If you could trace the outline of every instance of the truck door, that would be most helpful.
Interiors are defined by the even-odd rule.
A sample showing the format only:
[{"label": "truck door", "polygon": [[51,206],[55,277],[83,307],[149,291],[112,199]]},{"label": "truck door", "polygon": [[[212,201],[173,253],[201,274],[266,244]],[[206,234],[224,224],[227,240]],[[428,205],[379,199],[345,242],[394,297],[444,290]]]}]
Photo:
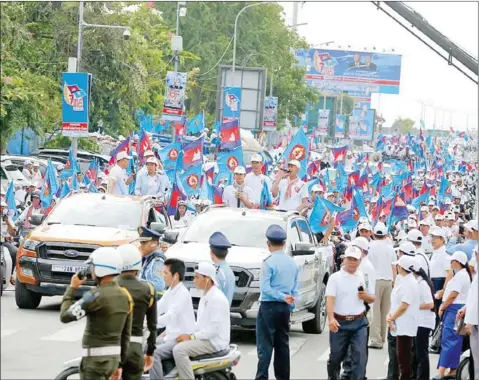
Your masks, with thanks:
[{"label": "truck door", "polygon": [[[296,301],[295,309],[300,310],[304,308],[304,307],[308,292],[307,288],[308,274],[307,276],[305,261],[306,263],[306,256],[293,256],[293,260],[294,259],[299,270],[298,279],[298,295]],[[287,253],[291,255],[294,248],[297,243],[301,242],[299,231],[296,218],[291,220],[290,219],[287,233],[288,239]]]},{"label": "truck door", "polygon": [[[314,303],[317,290],[317,284],[319,276],[319,266],[320,262],[319,258],[319,254],[316,248],[310,252],[312,253],[309,255],[301,256],[304,258],[305,274],[306,284],[305,285],[306,289],[305,302],[304,306],[312,306]],[[298,219],[297,222],[298,229],[300,234],[301,242],[313,244],[315,247],[315,243],[314,238],[307,223],[304,219]]]}]

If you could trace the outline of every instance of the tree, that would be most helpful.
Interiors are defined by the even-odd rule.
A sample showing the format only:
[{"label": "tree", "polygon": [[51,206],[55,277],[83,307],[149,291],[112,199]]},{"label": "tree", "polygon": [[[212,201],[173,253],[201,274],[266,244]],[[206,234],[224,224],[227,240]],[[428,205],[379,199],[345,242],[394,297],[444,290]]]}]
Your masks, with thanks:
[{"label": "tree", "polygon": [[406,118],[404,119],[400,117],[398,117],[394,122],[392,126],[393,131],[397,131],[402,134],[408,134],[412,129],[415,123],[412,119]]}]

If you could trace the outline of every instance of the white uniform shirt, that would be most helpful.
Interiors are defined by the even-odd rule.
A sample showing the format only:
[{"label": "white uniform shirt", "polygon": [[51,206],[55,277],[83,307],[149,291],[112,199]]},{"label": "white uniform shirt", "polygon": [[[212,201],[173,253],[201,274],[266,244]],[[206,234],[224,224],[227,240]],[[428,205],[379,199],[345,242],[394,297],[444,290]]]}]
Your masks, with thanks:
[{"label": "white uniform shirt", "polygon": [[427,257],[422,247],[416,249],[416,257],[418,257],[422,260],[425,272],[428,276],[429,278],[430,276],[429,260]]},{"label": "white uniform shirt", "polygon": [[191,295],[182,282],[171,288],[170,288],[164,293],[157,306],[158,316],[157,322],[159,327],[166,327],[165,332],[165,341],[175,340],[179,335],[186,334],[190,335],[194,333],[195,327],[195,318]]},{"label": "white uniform shirt", "polygon": [[306,184],[302,181],[298,180],[292,188],[291,195],[290,197],[286,199],[286,194],[289,182],[289,178],[285,178],[280,181],[279,186],[279,204],[278,209],[288,211],[296,211],[301,204],[303,199],[308,197],[308,189]]},{"label": "white uniform shirt", "polygon": [[[240,207],[238,207],[238,198],[237,200],[236,195],[237,189],[232,185],[228,185],[230,186],[226,186],[223,192],[223,202],[224,204],[233,208],[244,208],[246,207],[242,201],[240,203]],[[242,187],[242,191],[246,197],[250,202],[253,200],[253,192],[251,188],[246,185]]]},{"label": "white uniform shirt", "polygon": [[[435,322],[436,316],[433,310],[419,310],[419,316],[418,327],[430,328],[432,331],[435,327]],[[429,285],[427,283],[422,277],[418,277],[419,292],[420,300],[420,305],[434,302]]]},{"label": "white uniform shirt", "polygon": [[392,314],[396,312],[396,311],[403,302],[408,304],[406,311],[395,321],[396,325],[395,331],[391,331],[392,336],[407,336],[416,337],[417,333],[419,318],[419,304],[420,300],[419,293],[419,285],[413,273],[411,273],[403,277],[402,277],[398,284],[395,285],[391,294],[391,306],[390,313]]},{"label": "white uniform shirt", "polygon": [[230,340],[230,309],[229,302],[225,295],[217,286],[213,286],[205,295],[201,297],[198,308],[197,317],[195,337],[201,340],[209,340],[212,346],[218,351],[224,350],[229,346]]},{"label": "white uniform shirt", "polygon": [[178,221],[173,218],[170,218],[173,227],[179,228],[183,227],[188,226],[195,216],[196,215],[189,210],[186,210],[185,214],[184,216],[180,216],[180,218]]},{"label": "white uniform shirt", "polygon": [[469,276],[466,269],[462,269],[456,273],[448,282],[444,291],[443,298],[443,302],[445,302],[453,291],[457,292],[458,294],[453,303],[454,304],[465,304],[467,300],[468,294],[471,284]]},{"label": "white uniform shirt", "polygon": [[468,294],[466,304],[466,308],[465,323],[477,326],[479,324],[479,320],[478,313],[479,315],[478,304],[478,286],[479,288],[478,279],[478,275],[476,274],[471,284],[471,287]]},{"label": "white uniform shirt", "polygon": [[423,235],[423,239],[421,247],[425,252],[427,254],[431,254],[429,253],[433,252],[433,248],[431,244],[430,239],[428,235],[424,236]]},{"label": "white uniform shirt", "polygon": [[450,268],[450,264],[451,258],[446,252],[446,248],[447,247],[443,246],[438,249],[433,251],[430,260],[429,264],[430,272],[430,278],[446,278],[447,272]]},{"label": "white uniform shirt", "polygon": [[127,184],[126,186],[126,182],[128,178],[126,172],[126,170],[117,165],[114,165],[111,169],[109,173],[109,179],[113,179],[115,182],[114,188],[112,193],[114,194],[123,195],[128,195],[129,193],[129,189]]},{"label": "white uniform shirt", "polygon": [[393,281],[393,272],[392,268],[393,262],[397,261],[397,257],[393,247],[388,244],[383,240],[377,240],[371,242],[369,249],[368,257],[371,262],[372,263],[376,273],[376,280],[384,280]]},{"label": "white uniform shirt", "polygon": [[249,187],[252,191],[252,196],[251,201],[258,205],[260,204],[261,194],[265,181],[266,182],[269,190],[271,190],[271,181],[268,177],[261,173],[261,174],[257,175],[250,171],[245,177],[245,185]]},{"label": "white uniform shirt", "polygon": [[[358,268],[358,270],[362,272],[363,274],[366,286],[364,287],[367,289],[372,291],[368,292],[370,291],[367,292],[371,294],[375,294],[376,273],[373,265],[369,259],[367,255],[366,257],[362,258],[360,264]],[[372,303],[368,305],[372,308],[373,307],[373,303]]]},{"label": "white uniform shirt", "polygon": [[42,186],[43,178],[42,180],[42,175],[40,171],[34,172],[36,171],[34,171],[31,176],[31,179],[32,181],[35,185],[35,187],[39,188]]},{"label": "white uniform shirt", "polygon": [[332,274],[328,281],[325,294],[326,296],[335,297],[334,312],[337,314],[345,316],[352,315],[358,315],[365,312],[365,308],[364,301],[358,297],[358,287],[363,286],[369,294],[375,294],[370,280],[367,288],[366,283],[362,272],[358,270],[353,274],[349,274],[342,267],[341,270]]},{"label": "white uniform shirt", "polygon": [[32,175],[30,171],[26,168],[25,167],[22,171],[22,173],[27,180],[31,181],[32,179]]}]

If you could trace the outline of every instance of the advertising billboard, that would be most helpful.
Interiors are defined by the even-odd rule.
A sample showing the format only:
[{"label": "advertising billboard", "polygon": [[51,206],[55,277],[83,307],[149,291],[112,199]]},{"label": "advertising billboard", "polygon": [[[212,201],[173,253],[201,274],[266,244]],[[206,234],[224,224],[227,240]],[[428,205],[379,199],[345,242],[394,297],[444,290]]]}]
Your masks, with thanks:
[{"label": "advertising billboard", "polygon": [[401,55],[378,53],[374,52],[324,49],[301,49],[296,52],[296,56],[299,66],[305,67],[306,71],[305,79],[314,87],[325,90],[330,90],[339,89],[343,91],[362,91],[372,93],[378,93],[399,94],[401,67]]},{"label": "advertising billboard", "polygon": [[185,100],[187,73],[182,73],[169,71],[166,78],[167,86],[165,93],[163,110],[162,111],[162,116],[164,120],[181,121],[184,115],[184,102]]},{"label": "advertising billboard", "polygon": [[263,117],[263,131],[275,131],[277,126],[278,99],[277,97],[265,97],[265,107]]},{"label": "advertising billboard", "polygon": [[334,137],[337,138],[344,138],[345,136],[345,129],[346,119],[346,115],[341,114],[337,114],[336,116],[335,125],[335,130]]},{"label": "advertising billboard", "polygon": [[326,136],[328,135],[329,127],[329,116],[330,112],[329,108],[324,110],[319,110],[318,113],[318,125],[317,132],[318,136]]},{"label": "advertising billboard", "polygon": [[369,109],[365,110],[356,108],[353,112],[349,119],[349,138],[353,140],[372,141],[373,139],[375,113],[375,109]]},{"label": "advertising billboard", "polygon": [[90,94],[91,74],[85,73],[62,73],[62,135],[72,137],[88,137],[89,117],[89,104]]}]

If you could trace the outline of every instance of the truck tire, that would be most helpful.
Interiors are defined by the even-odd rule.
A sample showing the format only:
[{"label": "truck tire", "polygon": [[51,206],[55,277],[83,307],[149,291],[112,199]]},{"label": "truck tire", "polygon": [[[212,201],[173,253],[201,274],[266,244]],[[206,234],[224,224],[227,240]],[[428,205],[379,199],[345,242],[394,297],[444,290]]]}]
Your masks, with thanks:
[{"label": "truck tire", "polygon": [[326,314],[325,310],[326,302],[325,291],[326,285],[322,284],[321,288],[320,295],[316,304],[310,311],[310,312],[314,313],[315,317],[308,321],[302,323],[302,327],[304,332],[310,334],[321,334],[324,330],[326,323]]},{"label": "truck tire", "polygon": [[56,380],[68,380],[68,378],[72,375],[78,374],[79,372],[79,368],[77,367],[73,367],[75,368],[68,368],[62,371],[55,379]]},{"label": "truck tire", "polygon": [[470,359],[469,357],[465,357],[467,358],[462,359],[456,371],[456,380],[472,380],[469,375],[469,371]]},{"label": "truck tire", "polygon": [[36,309],[39,305],[42,299],[42,295],[38,293],[31,291],[27,289],[26,285],[22,283],[17,279],[15,286],[15,300],[18,308],[23,309]]}]

